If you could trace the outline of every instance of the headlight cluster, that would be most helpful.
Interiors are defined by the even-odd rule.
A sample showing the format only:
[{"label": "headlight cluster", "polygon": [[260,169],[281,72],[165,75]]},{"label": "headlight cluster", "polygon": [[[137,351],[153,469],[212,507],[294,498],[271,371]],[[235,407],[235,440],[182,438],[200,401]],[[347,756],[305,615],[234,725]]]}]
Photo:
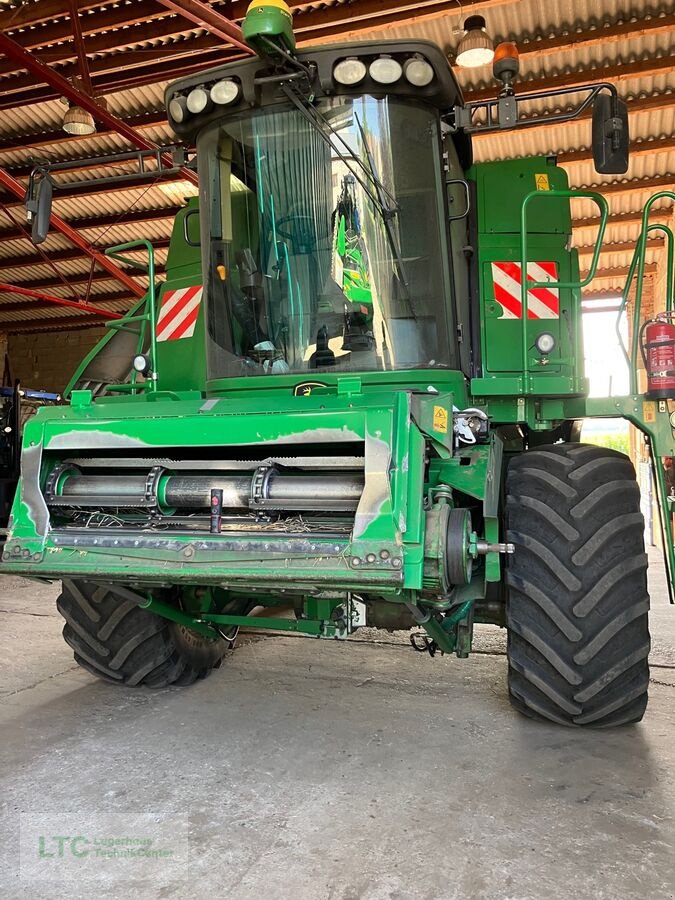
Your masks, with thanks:
[{"label": "headlight cluster", "polygon": [[210,86],[206,85],[198,85],[185,94],[175,94],[168,103],[168,111],[172,120],[178,124],[183,123],[191,115],[197,115],[208,111],[214,106],[225,106],[230,105],[239,99],[241,91],[239,82],[233,79],[223,79]]},{"label": "headlight cluster", "polygon": [[359,84],[369,75],[372,80],[380,84],[387,85],[396,84],[403,76],[413,86],[422,88],[427,86],[434,80],[435,74],[432,66],[422,55],[416,55],[407,59],[403,63],[391,56],[383,54],[370,62],[369,66],[361,59],[357,57],[349,57],[337,62],[332,73],[335,81],[344,86],[354,86]]}]

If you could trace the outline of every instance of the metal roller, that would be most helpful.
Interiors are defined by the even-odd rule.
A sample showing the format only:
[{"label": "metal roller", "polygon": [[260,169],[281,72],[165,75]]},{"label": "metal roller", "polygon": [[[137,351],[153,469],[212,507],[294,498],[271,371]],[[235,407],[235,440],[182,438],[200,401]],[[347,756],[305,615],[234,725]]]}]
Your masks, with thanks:
[{"label": "metal roller", "polygon": [[155,507],[161,510],[182,509],[209,509],[213,490],[223,490],[222,508],[227,509],[311,510],[315,511],[356,510],[365,482],[362,475],[341,472],[316,474],[285,474],[274,467],[264,466],[247,475],[173,475],[158,469],[152,470],[146,475],[91,475],[71,474],[47,500],[48,505],[78,507]]}]

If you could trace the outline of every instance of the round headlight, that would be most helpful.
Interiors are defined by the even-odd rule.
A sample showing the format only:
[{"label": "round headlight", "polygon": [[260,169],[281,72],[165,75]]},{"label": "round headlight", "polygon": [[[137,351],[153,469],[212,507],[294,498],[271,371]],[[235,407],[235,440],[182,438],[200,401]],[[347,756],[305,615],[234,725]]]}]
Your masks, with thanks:
[{"label": "round headlight", "polygon": [[133,368],[140,374],[145,375],[149,370],[149,361],[147,357],[143,354],[139,354],[134,357],[133,364]]},{"label": "round headlight", "polygon": [[383,84],[392,84],[396,82],[401,78],[403,71],[401,64],[396,60],[388,56],[382,56],[372,62],[369,69],[370,75],[376,82]]},{"label": "round headlight", "polygon": [[421,57],[417,57],[408,60],[405,64],[404,69],[405,76],[409,83],[418,87],[424,87],[428,85],[433,81],[435,73],[431,64]]},{"label": "round headlight", "polygon": [[216,83],[210,90],[210,97],[213,103],[220,105],[227,105],[234,102],[238,97],[240,92],[238,83],[231,79],[225,79]]},{"label": "round headlight", "polygon": [[197,114],[201,113],[206,109],[209,102],[209,95],[204,87],[201,86],[191,90],[187,97],[187,109],[193,114]]},{"label": "round headlight", "polygon": [[177,95],[171,99],[168,105],[168,111],[170,116],[173,121],[180,124],[186,119],[188,114],[187,107],[187,102],[184,96]]},{"label": "round headlight", "polygon": [[543,332],[536,337],[535,344],[537,351],[543,355],[548,355],[553,351],[556,345],[556,341],[554,335],[547,332]]},{"label": "round headlight", "polygon": [[341,61],[336,65],[333,71],[333,78],[339,83],[346,86],[359,84],[364,79],[367,73],[367,69],[363,61],[357,58],[349,58]]}]

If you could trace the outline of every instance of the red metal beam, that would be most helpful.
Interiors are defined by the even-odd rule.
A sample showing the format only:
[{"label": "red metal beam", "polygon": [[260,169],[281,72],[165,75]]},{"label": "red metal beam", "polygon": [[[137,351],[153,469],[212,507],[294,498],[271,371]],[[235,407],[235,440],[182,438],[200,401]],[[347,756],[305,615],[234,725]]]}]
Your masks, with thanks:
[{"label": "red metal beam", "polygon": [[[145,289],[123,271],[110,259],[90,245],[86,240],[66,222],[55,214],[51,214],[50,223],[79,249],[88,256],[96,261],[100,266],[111,274],[131,292],[133,296],[140,297],[146,293]],[[0,167],[0,183],[10,190],[17,197],[23,199],[25,195],[25,188]]]},{"label": "red metal beam", "polygon": [[242,30],[229,19],[199,0],[157,0],[165,7],[189,20],[225,41],[230,43],[249,54],[254,54],[253,50],[244,42]]},{"label": "red metal beam", "polygon": [[[29,297],[45,302],[62,306],[71,307],[109,319],[118,319],[123,318],[121,314],[112,312],[80,301],[73,301],[61,298],[39,291],[29,289],[21,286],[8,284],[0,282],[0,293],[7,292]],[[3,307],[0,303],[0,316]]]},{"label": "red metal beam", "polygon": [[[50,85],[62,95],[90,113],[93,117],[121,135],[139,149],[150,150],[158,149],[157,145],[145,138],[123,120],[116,117],[85,93],[77,89],[57,72],[45,64],[6,35],[0,32],[0,50],[20,65],[42,81]],[[183,178],[198,186],[198,179],[195,173],[188,169],[182,169]],[[173,165],[170,156],[166,155],[162,158],[167,165]]]},{"label": "red metal beam", "polygon": [[93,97],[94,92],[90,74],[80,20],[77,0],[69,0],[70,14],[74,42],[77,50],[79,72],[82,85],[87,93]]}]

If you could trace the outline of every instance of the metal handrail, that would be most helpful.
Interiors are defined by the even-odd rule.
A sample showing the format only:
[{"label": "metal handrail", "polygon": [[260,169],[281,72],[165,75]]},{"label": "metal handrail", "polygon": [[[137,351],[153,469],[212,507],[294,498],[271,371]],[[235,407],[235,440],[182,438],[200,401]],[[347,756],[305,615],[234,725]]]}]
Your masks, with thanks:
[{"label": "metal handrail", "polygon": [[[568,189],[544,191],[532,191],[523,200],[521,207],[521,288],[523,393],[530,392],[530,367],[527,337],[528,311],[528,290],[545,287],[560,289],[580,290],[591,282],[596,273],[609,214],[609,207],[605,198],[599,193],[592,191],[580,191]],[[527,277],[528,252],[527,247],[527,208],[533,198],[550,198],[589,199],[595,202],[600,212],[600,222],[592,259],[587,278],[576,282],[528,282]]]},{"label": "metal handrail", "polygon": [[[145,301],[145,312],[110,322],[105,326],[121,330],[128,330],[129,322],[140,322],[139,334],[136,353],[140,355],[144,351],[148,326],[150,330],[150,380],[144,384],[144,388],[154,392],[157,388],[157,378],[156,303],[155,262],[154,247],[148,239],[140,239],[113,246],[105,251],[105,255],[129,266],[142,270],[148,275],[149,283]],[[148,255],[148,265],[135,259],[122,255],[127,251],[140,248],[145,249]],[[134,388],[137,384],[138,372],[134,369],[132,375],[131,382]]]},{"label": "metal handrail", "polygon": [[675,236],[669,227],[660,223],[649,224],[649,219],[654,203],[662,199],[670,199],[675,202],[675,191],[660,191],[651,196],[643,208],[641,232],[637,242],[622,295],[617,321],[617,333],[620,327],[620,318],[626,308],[632,284],[637,272],[636,294],[633,314],[630,357],[627,353],[621,339],[620,342],[629,366],[630,394],[638,394],[638,359],[641,325],[640,320],[648,235],[659,230],[665,235],[667,244],[666,303],[666,312],[672,313],[675,306],[675,299],[673,290],[675,282]]}]

